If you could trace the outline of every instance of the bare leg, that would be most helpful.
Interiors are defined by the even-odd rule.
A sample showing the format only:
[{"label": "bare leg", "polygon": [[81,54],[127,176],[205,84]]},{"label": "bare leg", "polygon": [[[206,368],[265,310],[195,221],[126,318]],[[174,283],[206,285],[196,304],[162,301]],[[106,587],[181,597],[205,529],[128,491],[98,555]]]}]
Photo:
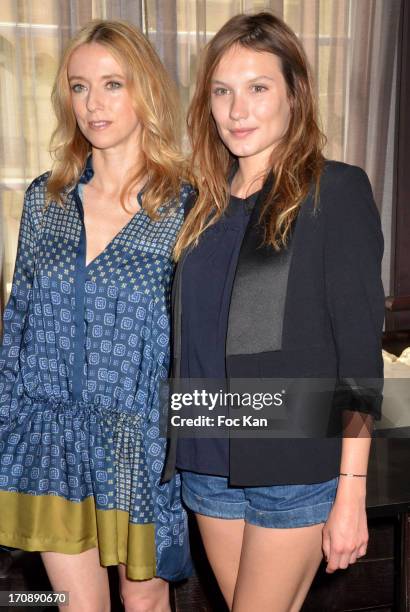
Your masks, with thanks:
[{"label": "bare leg", "polygon": [[61,612],[109,612],[111,607],[108,577],[106,568],[101,566],[97,547],[78,554],[67,554],[51,552],[42,552],[41,556],[54,591],[69,591],[69,606],[60,607]]},{"label": "bare leg", "polygon": [[[207,555],[209,561],[229,609],[231,610],[240,561],[242,542],[245,524],[244,520],[240,519],[222,519],[205,516],[200,514],[196,514],[196,518]],[[250,607],[247,612],[258,608]]]},{"label": "bare leg", "polygon": [[154,578],[147,580],[139,581],[129,580],[126,576],[126,567],[121,564],[118,568],[120,580],[120,584],[121,598],[126,612],[171,612],[169,597],[169,583],[161,578]]},{"label": "bare leg", "polygon": [[234,597],[233,612],[248,612],[253,609],[262,612],[296,612],[300,610],[322,558],[322,533],[323,523],[311,526],[285,529],[272,529],[246,524],[244,532],[242,551]]}]

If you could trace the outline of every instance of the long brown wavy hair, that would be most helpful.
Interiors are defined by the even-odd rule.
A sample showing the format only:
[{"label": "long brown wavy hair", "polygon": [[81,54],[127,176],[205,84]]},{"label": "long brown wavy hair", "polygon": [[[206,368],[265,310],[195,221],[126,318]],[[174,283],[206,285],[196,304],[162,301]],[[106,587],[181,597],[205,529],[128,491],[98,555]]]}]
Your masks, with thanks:
[{"label": "long brown wavy hair", "polygon": [[127,85],[133,98],[136,113],[142,124],[142,141],[143,164],[136,163],[134,174],[123,188],[120,197],[123,207],[127,193],[144,177],[148,177],[143,195],[144,208],[152,218],[158,218],[158,208],[179,193],[181,180],[187,177],[186,166],[178,145],[178,129],[180,125],[176,89],[154,49],[142,33],[131,24],[121,21],[94,20],[83,27],[69,43],[63,54],[52,92],[52,101],[57,120],[57,126],[52,136],[51,147],[54,163],[47,185],[47,202],[54,201],[63,205],[67,193],[78,181],[85,167],[91,146],[78,127],[72,107],[71,94],[67,73],[67,67],[72,54],[80,45],[94,43],[104,46],[123,67],[127,78]]},{"label": "long brown wavy hair", "polygon": [[183,249],[192,244],[197,244],[200,234],[221,216],[229,203],[229,187],[227,178],[235,160],[218,135],[216,124],[211,113],[211,82],[213,74],[223,55],[235,44],[255,51],[272,53],[280,59],[282,71],[286,84],[290,110],[290,119],[287,131],[273,151],[270,170],[273,174],[272,187],[263,204],[259,221],[263,223],[265,243],[278,250],[286,245],[292,224],[297,216],[301,204],[313,185],[317,200],[319,183],[324,161],[322,150],[326,140],[318,125],[318,118],[310,71],[305,53],[301,44],[294,33],[282,20],[267,12],[262,12],[255,14],[240,14],[233,17],[222,27],[204,49],[197,78],[196,89],[188,113],[188,128],[192,149],[192,167],[198,177],[198,198],[182,229],[174,250],[175,259],[179,258]]}]

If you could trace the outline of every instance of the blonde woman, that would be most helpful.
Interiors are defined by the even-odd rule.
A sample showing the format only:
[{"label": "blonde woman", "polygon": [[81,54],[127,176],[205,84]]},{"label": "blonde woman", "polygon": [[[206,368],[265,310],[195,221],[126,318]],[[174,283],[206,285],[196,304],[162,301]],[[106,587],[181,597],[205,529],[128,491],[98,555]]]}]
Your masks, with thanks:
[{"label": "blonde woman", "polygon": [[168,581],[185,577],[190,572],[186,518],[179,499],[180,487],[178,476],[165,485],[159,483],[164,457],[164,439],[158,436],[159,382],[168,375],[169,351],[168,295],[173,269],[171,254],[183,217],[183,206],[192,189],[186,182],[174,131],[178,123],[174,90],[156,53],[138,29],[124,22],[94,21],[84,27],[67,46],[51,94],[58,122],[52,142],[56,160],[52,171],[36,178],[26,191],[12,293],[4,315],[4,336],[0,356],[0,544],[30,551],[40,551],[53,588],[70,592],[70,611],[100,612],[111,609],[106,566],[118,564],[123,602],[127,611],[169,611]]},{"label": "blonde woman", "polygon": [[[310,437],[292,439],[292,429],[286,437],[213,438],[177,439],[179,428],[173,427],[164,481],[172,475],[175,466],[181,470],[183,500],[195,512],[208,556],[228,606],[235,612],[295,612],[300,609],[324,554],[328,573],[346,567],[365,554],[368,539],[365,507],[366,475],[372,418],[380,416],[379,382],[368,390],[369,378],[382,378],[381,339],[384,303],[380,272],[383,244],[380,222],[366,174],[359,168],[323,159],[324,140],[318,125],[313,91],[305,53],[296,36],[283,21],[266,12],[253,15],[238,15],[226,23],[205,48],[189,116],[194,166],[200,176],[198,197],[181,232],[175,251],[178,262],[174,289],[173,376],[197,379],[326,379],[334,382],[328,393],[291,395],[284,400],[285,415],[307,426]],[[345,437],[323,438],[319,415],[326,428],[338,424]],[[262,414],[276,420],[281,414],[273,405]],[[204,406],[201,415],[214,414]]]}]

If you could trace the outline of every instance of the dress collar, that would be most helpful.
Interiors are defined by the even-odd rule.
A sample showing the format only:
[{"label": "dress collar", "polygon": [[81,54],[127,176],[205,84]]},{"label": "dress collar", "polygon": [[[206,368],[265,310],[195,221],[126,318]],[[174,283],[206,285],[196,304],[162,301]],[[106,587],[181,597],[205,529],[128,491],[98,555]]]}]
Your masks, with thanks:
[{"label": "dress collar", "polygon": [[90,181],[94,174],[92,163],[92,156],[90,153],[87,158],[85,167],[83,172],[79,180],[79,183],[87,183]]}]

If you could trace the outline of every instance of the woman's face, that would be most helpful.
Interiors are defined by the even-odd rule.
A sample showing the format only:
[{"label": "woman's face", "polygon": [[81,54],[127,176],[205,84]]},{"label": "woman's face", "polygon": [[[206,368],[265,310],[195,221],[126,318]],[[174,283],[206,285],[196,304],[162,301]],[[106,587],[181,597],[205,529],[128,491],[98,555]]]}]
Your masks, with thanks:
[{"label": "woman's face", "polygon": [[82,44],[72,53],[68,66],[68,76],[71,92],[72,107],[80,130],[84,136],[94,148],[106,150],[121,147],[126,144],[140,148],[141,124],[136,114],[123,68],[104,46],[97,43]]},{"label": "woman's face", "polygon": [[239,158],[251,158],[266,167],[271,154],[287,130],[290,118],[290,108],[286,85],[281,68],[281,63],[278,57],[268,52],[258,52],[236,44],[223,55],[213,74],[211,86],[211,109],[221,139],[233,155]]}]

